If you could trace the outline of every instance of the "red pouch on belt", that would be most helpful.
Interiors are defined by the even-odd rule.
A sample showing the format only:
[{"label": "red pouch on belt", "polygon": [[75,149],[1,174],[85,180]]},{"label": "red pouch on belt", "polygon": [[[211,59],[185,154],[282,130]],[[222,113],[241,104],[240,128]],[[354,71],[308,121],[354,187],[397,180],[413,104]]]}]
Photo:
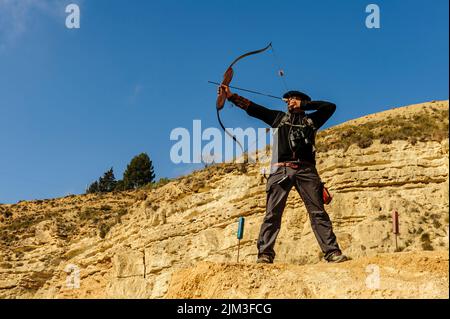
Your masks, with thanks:
[{"label": "red pouch on belt", "polygon": [[331,202],[332,198],[332,196],[328,190],[324,185],[322,185],[323,187],[323,198],[324,204],[329,204]]}]

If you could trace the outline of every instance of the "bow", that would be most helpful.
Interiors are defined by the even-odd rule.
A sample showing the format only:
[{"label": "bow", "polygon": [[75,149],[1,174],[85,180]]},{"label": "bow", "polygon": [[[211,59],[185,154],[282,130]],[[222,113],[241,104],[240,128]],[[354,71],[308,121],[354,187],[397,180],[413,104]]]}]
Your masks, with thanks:
[{"label": "bow", "polygon": [[[223,76],[223,81],[222,79],[221,85],[229,86],[233,78],[234,73],[233,66],[240,60],[251,55],[261,53],[265,51],[270,47],[272,47],[272,43],[269,43],[267,46],[261,49],[249,52],[242,55],[236,58],[230,65],[225,72]],[[222,89],[217,98],[216,102],[217,118],[220,125],[226,134],[228,135],[238,144],[244,154],[244,150],[240,142],[236,138],[236,137],[229,132],[225,127],[222,122],[220,116],[220,112],[223,108],[226,100],[226,93]]]}]

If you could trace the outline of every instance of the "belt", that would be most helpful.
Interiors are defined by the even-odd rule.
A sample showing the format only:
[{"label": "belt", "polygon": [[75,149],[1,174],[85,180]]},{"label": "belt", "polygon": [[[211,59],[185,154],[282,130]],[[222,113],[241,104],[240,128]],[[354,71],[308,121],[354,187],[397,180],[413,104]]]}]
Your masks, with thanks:
[{"label": "belt", "polygon": [[281,163],[276,163],[272,164],[272,166],[281,167],[289,167],[294,169],[298,169],[300,167],[300,163],[284,162],[279,162]]},{"label": "belt", "polygon": [[300,167],[305,166],[309,166],[314,165],[313,163],[305,161],[298,161],[294,162],[281,162],[272,164],[272,166],[279,167],[289,167],[294,169],[298,169]]}]

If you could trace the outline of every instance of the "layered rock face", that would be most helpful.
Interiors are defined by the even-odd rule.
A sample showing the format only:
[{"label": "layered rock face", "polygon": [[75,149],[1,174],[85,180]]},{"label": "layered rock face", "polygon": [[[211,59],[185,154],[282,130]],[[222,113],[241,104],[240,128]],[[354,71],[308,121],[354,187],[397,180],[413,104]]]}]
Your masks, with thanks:
[{"label": "layered rock face", "polygon": [[[237,255],[237,220],[241,215],[246,218],[244,237],[240,244],[240,263],[254,263],[257,254],[256,240],[265,211],[265,181],[260,172],[270,163],[263,161],[244,166],[237,164],[219,164],[177,179],[160,188],[104,195],[83,195],[45,201],[23,202],[13,205],[1,205],[0,288],[0,298],[152,298],[177,297],[176,287],[181,287],[180,276],[185,268],[195,267],[198,262],[225,264],[235,262]],[[392,233],[391,214],[395,209],[400,215],[400,231],[396,256],[427,250],[439,251],[439,263],[448,263],[449,153],[449,136],[440,141],[420,141],[394,140],[387,144],[375,139],[370,146],[362,148],[354,144],[346,149],[335,148],[317,155],[317,169],[333,196],[333,201],[326,207],[342,250],[355,259],[374,258],[381,253],[394,253],[395,239]],[[275,248],[277,253],[275,269],[282,263],[313,270],[315,266],[323,267],[319,247],[311,230],[307,213],[299,195],[292,189],[283,217],[282,228]],[[342,124],[352,126],[402,114],[415,114],[429,108],[429,103],[391,110]],[[315,293],[286,292],[285,297],[346,297],[343,293],[333,295],[323,290]],[[405,289],[397,289],[385,297],[414,297]],[[247,290],[234,297],[271,297]],[[448,101],[431,104],[436,110],[448,110]],[[248,268],[237,266],[236,271],[259,271],[252,266]],[[364,263],[355,262],[355,271],[360,272]],[[446,279],[440,276],[439,289],[448,280],[448,273]],[[389,269],[389,257],[379,262]],[[331,128],[324,133],[332,135],[336,128]],[[201,298],[215,297],[201,292]],[[342,270],[351,271],[351,264]],[[391,268],[399,267],[399,263],[393,263]],[[276,297],[284,297],[280,290]],[[188,293],[184,297],[197,297]],[[217,272],[224,267],[217,266]]]}]

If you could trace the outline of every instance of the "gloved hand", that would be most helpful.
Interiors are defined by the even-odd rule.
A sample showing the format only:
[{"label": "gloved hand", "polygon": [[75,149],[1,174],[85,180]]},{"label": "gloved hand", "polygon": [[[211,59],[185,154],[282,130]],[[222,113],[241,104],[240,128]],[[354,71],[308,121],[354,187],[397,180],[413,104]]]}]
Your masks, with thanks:
[{"label": "gloved hand", "polygon": [[233,95],[233,94],[230,89],[229,86],[223,85],[219,86],[218,89],[217,94],[219,95],[223,93],[221,92],[225,92],[227,100],[228,99]]}]

